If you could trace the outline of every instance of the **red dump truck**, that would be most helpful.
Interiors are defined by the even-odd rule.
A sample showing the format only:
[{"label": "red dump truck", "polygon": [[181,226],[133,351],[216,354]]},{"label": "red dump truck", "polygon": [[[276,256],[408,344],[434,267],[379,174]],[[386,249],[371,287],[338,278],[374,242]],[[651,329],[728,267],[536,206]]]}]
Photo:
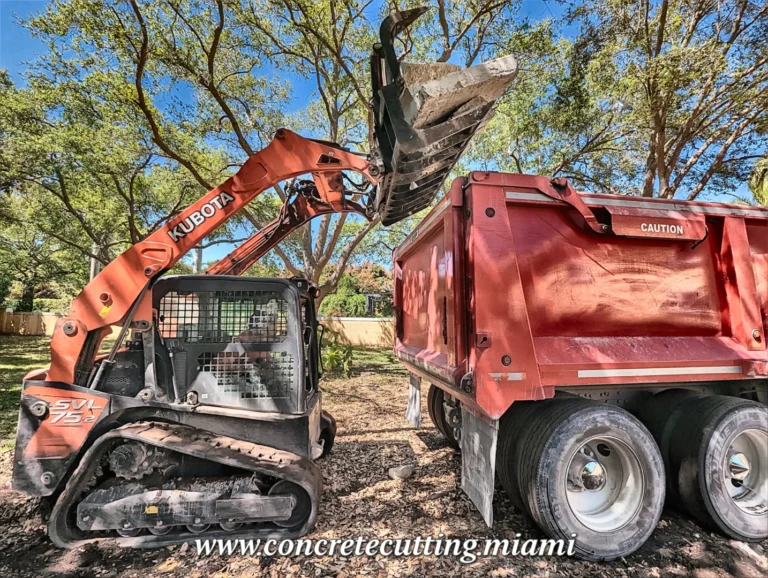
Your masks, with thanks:
[{"label": "red dump truck", "polygon": [[578,556],[589,559],[608,559],[626,555],[641,546],[655,528],[665,500],[686,510],[702,523],[740,541],[768,538],[768,353],[768,208],[576,192],[565,179],[476,171],[453,182],[449,192],[394,252],[396,329],[395,352],[411,373],[411,393],[407,415],[414,425],[420,424],[420,381],[429,382],[428,411],[437,428],[462,454],[462,486],[490,526],[496,477],[514,506],[525,511],[551,538],[575,537]]}]

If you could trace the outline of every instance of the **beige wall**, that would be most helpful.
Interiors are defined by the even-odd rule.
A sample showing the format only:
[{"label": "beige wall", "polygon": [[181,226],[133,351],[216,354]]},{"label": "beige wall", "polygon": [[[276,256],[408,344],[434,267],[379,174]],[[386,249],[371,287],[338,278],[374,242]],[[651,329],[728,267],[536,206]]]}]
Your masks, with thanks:
[{"label": "beige wall", "polygon": [[37,312],[27,313],[16,313],[0,312],[0,334],[51,336],[53,332],[57,319],[66,316],[61,313],[41,313]]},{"label": "beige wall", "polygon": [[347,318],[321,318],[320,322],[327,328],[338,333],[342,341],[350,345],[370,347],[392,347],[394,342],[394,324],[393,319]]},{"label": "beige wall", "polygon": [[[392,319],[352,318],[323,318],[319,321],[327,328],[339,334],[343,342],[354,346],[377,347],[391,347],[393,343],[394,328]],[[0,312],[0,334],[52,336],[57,319],[65,315],[60,313],[14,313]]]}]

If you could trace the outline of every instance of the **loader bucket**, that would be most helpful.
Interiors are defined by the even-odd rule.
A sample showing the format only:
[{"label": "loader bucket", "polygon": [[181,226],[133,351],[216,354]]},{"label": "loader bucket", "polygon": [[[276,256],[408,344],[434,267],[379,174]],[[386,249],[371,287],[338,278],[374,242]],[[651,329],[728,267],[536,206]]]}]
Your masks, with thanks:
[{"label": "loader bucket", "polygon": [[375,195],[368,206],[369,212],[380,214],[383,225],[391,225],[429,206],[472,138],[490,118],[494,105],[514,80],[517,70],[516,59],[511,55],[465,69],[446,63],[412,64],[399,61],[393,45],[395,38],[425,12],[426,7],[391,13],[380,27],[380,42],[374,46],[371,58],[372,102],[374,119],[371,149],[384,171]]}]

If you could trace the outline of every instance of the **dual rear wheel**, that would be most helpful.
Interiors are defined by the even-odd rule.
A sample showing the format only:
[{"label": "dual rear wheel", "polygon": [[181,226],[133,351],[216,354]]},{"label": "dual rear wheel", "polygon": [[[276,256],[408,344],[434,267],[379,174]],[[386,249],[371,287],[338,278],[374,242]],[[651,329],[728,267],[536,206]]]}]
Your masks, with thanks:
[{"label": "dual rear wheel", "polygon": [[740,398],[716,395],[708,396],[685,390],[669,390],[655,395],[640,411],[639,416],[645,421],[661,449],[667,473],[667,489],[670,505],[685,510],[702,524],[737,540],[754,541],[768,538],[768,406]]},{"label": "dual rear wheel", "polygon": [[664,504],[664,472],[662,458],[651,434],[637,419],[623,409],[571,396],[544,401],[517,402],[502,419],[497,456],[497,469],[501,483],[513,504],[526,512],[548,536],[555,539],[574,540],[576,554],[581,558],[591,560],[612,559],[630,554],[645,542],[657,525]]},{"label": "dual rear wheel", "polygon": [[[585,560],[603,560],[626,556],[641,546],[655,529],[665,502],[686,510],[701,523],[737,540],[752,541],[768,538],[768,407],[742,398],[701,394],[685,390],[668,390],[648,398],[635,416],[621,408],[570,395],[558,396],[547,401],[516,402],[500,421],[496,463],[497,477],[514,507],[527,513],[550,538],[575,539],[576,554]],[[431,386],[428,405],[431,420],[455,448],[458,444],[443,415],[443,391]]]},{"label": "dual rear wheel", "polygon": [[737,540],[754,541],[768,538],[768,407],[742,398],[700,394],[683,390],[668,390],[649,398],[635,417],[623,409],[572,396],[557,397],[543,402],[517,402],[501,420],[497,453],[497,474],[512,504],[526,512],[552,538],[566,538],[574,534],[578,557],[593,560],[610,559],[627,555],[641,546],[655,529],[664,503],[666,487],[667,502],[683,509],[702,524]]}]

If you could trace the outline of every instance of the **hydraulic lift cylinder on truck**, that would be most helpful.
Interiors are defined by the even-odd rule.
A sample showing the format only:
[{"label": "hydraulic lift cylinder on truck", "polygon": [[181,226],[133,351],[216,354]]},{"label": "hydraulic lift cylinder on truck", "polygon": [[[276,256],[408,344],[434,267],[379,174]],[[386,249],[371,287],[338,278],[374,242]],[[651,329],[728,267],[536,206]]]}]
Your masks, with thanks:
[{"label": "hydraulic lift cylinder on truck", "polygon": [[[435,425],[462,454],[462,486],[490,525],[495,475],[516,507],[526,511],[551,537],[567,539],[575,533],[578,556],[590,559],[614,558],[633,552],[656,527],[665,497],[705,524],[741,541],[768,538],[768,353],[768,208],[577,193],[564,179],[476,171],[454,181],[445,197],[394,252],[396,336],[395,354],[408,368],[415,391],[423,379],[430,383],[427,408]],[[420,396],[413,390],[408,415],[418,417]]]}]

